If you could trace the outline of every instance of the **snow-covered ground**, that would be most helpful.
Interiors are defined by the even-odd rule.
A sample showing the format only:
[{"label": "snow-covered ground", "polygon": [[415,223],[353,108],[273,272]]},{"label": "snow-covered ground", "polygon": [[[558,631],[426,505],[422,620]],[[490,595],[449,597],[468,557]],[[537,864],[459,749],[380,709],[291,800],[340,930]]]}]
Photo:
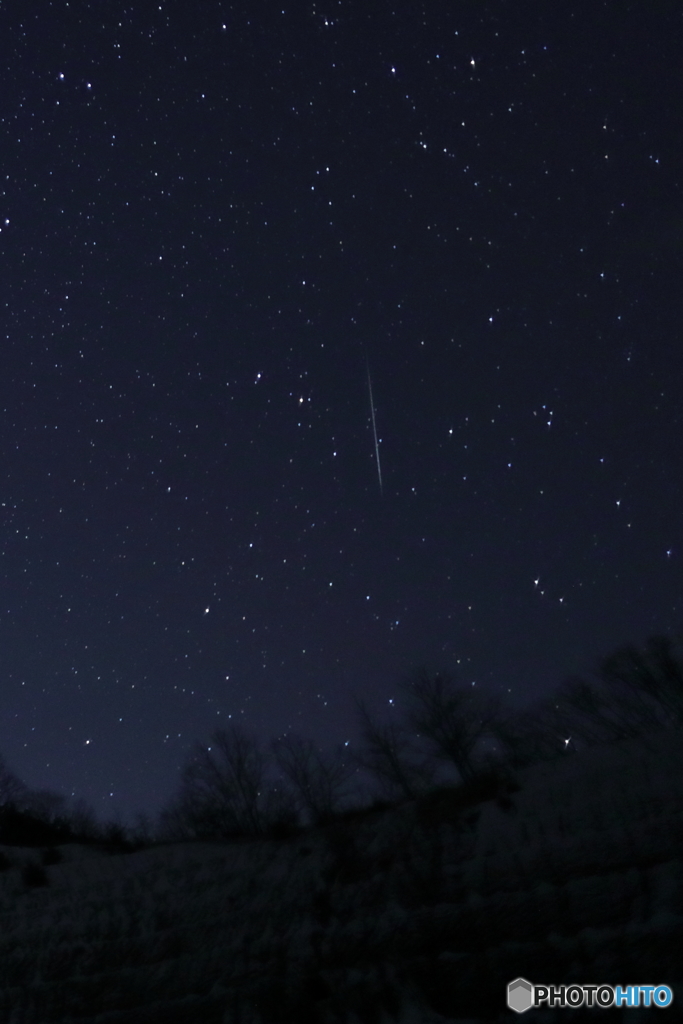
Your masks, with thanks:
[{"label": "snow-covered ground", "polygon": [[[683,1019],[683,754],[681,734],[660,733],[645,739],[576,754],[517,773],[518,790],[505,799],[461,807],[454,792],[301,834],[284,842],[170,844],[118,856],[75,845],[62,847],[63,862],[46,867],[49,885],[29,888],[22,879],[22,865],[40,860],[40,850],[1,847],[13,865],[0,873],[0,1022],[11,1024],[385,1024],[436,1024],[517,1019],[505,1006],[506,983],[520,974],[535,983],[670,984],[676,996],[662,1020]],[[581,1011],[531,1011],[531,1020],[580,1019]],[[655,1010],[622,1010],[608,1017],[636,1022]]]}]

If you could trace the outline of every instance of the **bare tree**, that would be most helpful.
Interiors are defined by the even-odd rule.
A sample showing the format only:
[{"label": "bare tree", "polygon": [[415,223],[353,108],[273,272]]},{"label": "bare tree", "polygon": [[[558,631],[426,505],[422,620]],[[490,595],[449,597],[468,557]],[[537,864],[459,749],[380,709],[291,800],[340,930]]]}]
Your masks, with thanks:
[{"label": "bare tree", "polygon": [[393,799],[413,799],[433,785],[435,773],[433,766],[418,757],[404,728],[391,721],[383,723],[372,717],[366,705],[359,700],[357,707],[360,722],[363,747],[357,757],[358,763],[375,777],[387,795]]},{"label": "bare tree", "polygon": [[238,835],[260,835],[266,824],[263,807],[264,800],[265,772],[267,760],[256,739],[236,725],[227,730],[218,730],[212,736],[210,745],[197,743],[182,773],[179,794],[162,813],[160,823],[164,834],[180,837],[224,837]]},{"label": "bare tree", "polygon": [[0,755],[0,807],[20,804],[29,793],[29,789],[8,767],[5,762],[4,758]]},{"label": "bare tree", "polygon": [[644,694],[632,693],[612,694],[602,681],[588,681],[572,676],[560,685],[551,701],[547,702],[546,717],[555,721],[557,730],[589,746],[598,743],[613,742],[637,736],[646,728],[656,726],[657,717]]},{"label": "bare tree", "polygon": [[589,681],[575,675],[564,681],[551,697],[526,711],[512,714],[495,722],[492,730],[508,760],[518,766],[556,757],[571,749],[634,738],[652,729],[683,726],[683,667],[673,653],[673,640],[655,635],[647,641],[644,652],[627,645],[599,662],[596,678]]},{"label": "bare tree", "polygon": [[438,757],[451,763],[456,767],[463,781],[469,781],[476,775],[477,767],[476,757],[482,740],[490,735],[499,713],[499,700],[458,683],[451,675],[444,673],[431,674],[421,669],[408,681],[407,692],[409,699],[409,721],[419,734],[425,738]]},{"label": "bare tree", "polygon": [[54,823],[60,820],[64,821],[67,813],[67,802],[64,796],[54,791],[47,789],[26,791],[20,801],[21,809],[27,812],[39,820],[49,823]]},{"label": "bare tree", "polygon": [[356,768],[352,763],[345,761],[341,751],[331,752],[321,752],[312,741],[293,735],[288,735],[274,741],[273,749],[278,767],[293,789],[301,805],[313,822],[318,824],[328,820],[340,809],[347,792],[347,785]]},{"label": "bare tree", "polygon": [[88,839],[93,839],[100,835],[100,829],[94,809],[82,798],[77,798],[71,805],[68,811],[68,820],[72,829],[76,836]]},{"label": "bare tree", "polygon": [[496,741],[499,753],[504,761],[514,768],[520,768],[544,761],[552,760],[575,748],[573,744],[572,731],[567,731],[567,722],[562,723],[558,718],[556,708],[547,702],[524,710],[513,712],[498,717],[491,723],[491,733]]},{"label": "bare tree", "polygon": [[138,812],[135,814],[134,825],[130,832],[131,838],[134,843],[145,846],[152,844],[154,837],[154,828],[151,816],[146,812]]},{"label": "bare tree", "polygon": [[635,715],[642,715],[646,727],[654,719],[661,725],[683,725],[683,667],[673,653],[673,640],[664,636],[653,636],[646,642],[644,654],[632,646],[623,647],[607,658],[600,664],[600,675],[603,683],[617,699]]},{"label": "bare tree", "polygon": [[553,704],[556,719],[566,734],[576,736],[588,745],[618,741],[638,736],[651,729],[683,725],[683,668],[672,653],[673,643],[667,637],[655,637],[648,639],[644,653],[632,646],[625,646],[600,662],[597,679],[589,681],[573,676],[560,686]]},{"label": "bare tree", "polygon": [[191,806],[184,793],[180,792],[160,810],[155,823],[155,832],[161,841],[172,840],[182,840],[201,837],[204,833],[197,823],[196,809]]},{"label": "bare tree", "polygon": [[285,835],[297,830],[300,824],[300,818],[298,802],[296,796],[288,785],[274,784],[265,791],[263,802],[263,815],[268,833],[276,837]]}]

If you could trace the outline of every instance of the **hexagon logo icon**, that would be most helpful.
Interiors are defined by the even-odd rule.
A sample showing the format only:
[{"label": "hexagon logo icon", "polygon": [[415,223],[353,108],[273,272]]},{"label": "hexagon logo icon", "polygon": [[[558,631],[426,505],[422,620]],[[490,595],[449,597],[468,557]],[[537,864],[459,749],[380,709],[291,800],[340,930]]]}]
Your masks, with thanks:
[{"label": "hexagon logo icon", "polygon": [[518,1013],[524,1013],[533,1006],[533,986],[529,981],[523,978],[518,978],[508,984],[507,999],[507,1004],[509,1008]]}]

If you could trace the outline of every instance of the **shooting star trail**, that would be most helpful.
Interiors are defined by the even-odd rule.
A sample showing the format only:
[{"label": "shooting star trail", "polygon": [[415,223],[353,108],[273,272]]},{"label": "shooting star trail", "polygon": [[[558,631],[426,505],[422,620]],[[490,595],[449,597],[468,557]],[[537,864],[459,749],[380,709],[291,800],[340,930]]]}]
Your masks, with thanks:
[{"label": "shooting star trail", "polygon": [[372,390],[371,378],[369,365],[369,361],[366,354],[366,361],[369,396],[374,442],[380,493],[383,497],[383,486],[381,470],[381,466],[376,425],[375,412]]}]

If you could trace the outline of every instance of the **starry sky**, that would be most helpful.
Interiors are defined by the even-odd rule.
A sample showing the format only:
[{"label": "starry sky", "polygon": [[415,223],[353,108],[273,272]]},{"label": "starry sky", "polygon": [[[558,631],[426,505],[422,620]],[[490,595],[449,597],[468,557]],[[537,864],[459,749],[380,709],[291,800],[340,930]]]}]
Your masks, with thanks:
[{"label": "starry sky", "polygon": [[683,209],[683,18],[677,2],[542,3],[356,0],[285,4],[163,1],[0,3],[0,300],[2,310],[0,396],[0,752],[25,783],[88,799],[100,816],[155,810],[171,795],[190,745],[236,720],[265,740],[291,729],[326,747],[355,740],[355,697],[383,714],[405,674],[420,665],[445,669],[525,705],[621,645],[681,630]]}]

